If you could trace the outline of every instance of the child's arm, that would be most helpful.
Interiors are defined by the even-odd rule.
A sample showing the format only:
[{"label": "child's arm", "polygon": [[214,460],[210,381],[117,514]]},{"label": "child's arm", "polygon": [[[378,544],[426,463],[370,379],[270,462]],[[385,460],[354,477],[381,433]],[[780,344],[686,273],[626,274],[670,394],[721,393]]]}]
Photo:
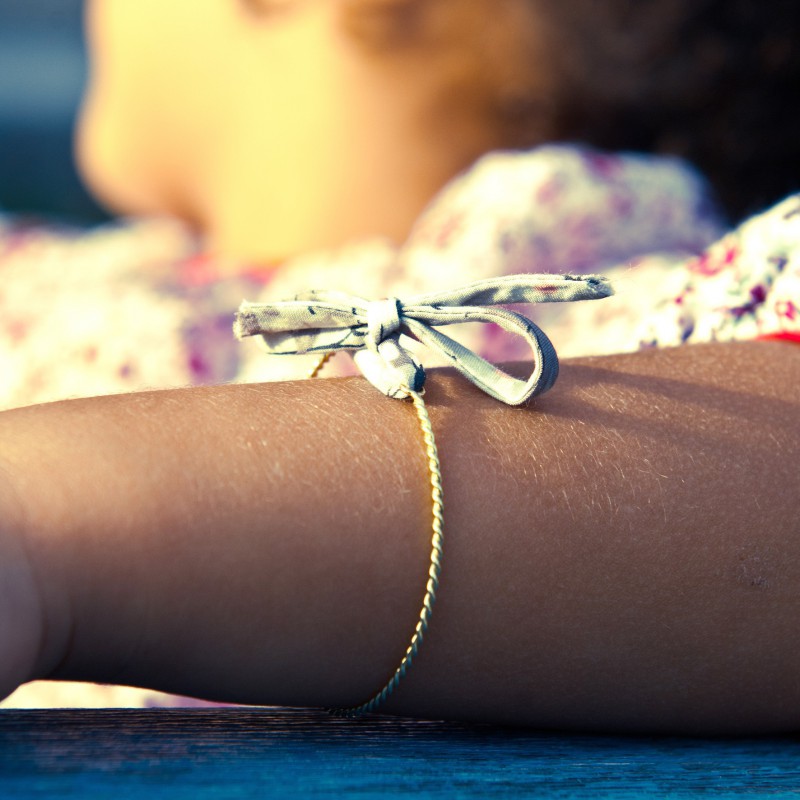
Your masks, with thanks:
[{"label": "child's arm", "polygon": [[[797,729],[800,721],[800,545],[798,457],[800,446],[800,348],[778,343],[703,346],[566,362],[557,388],[529,408],[506,408],[450,373],[431,373],[427,398],[441,453],[445,493],[445,546],[442,581],[428,634],[414,665],[384,709],[398,713],[605,730],[750,731]],[[170,391],[64,402],[0,414],[0,452],[9,484],[0,495],[6,551],[23,536],[45,606],[41,631],[33,606],[0,629],[14,648],[32,654],[31,629],[43,645],[25,676],[118,682],[244,703],[341,706],[363,702],[384,684],[403,655],[420,609],[430,548],[430,501],[424,454],[412,405],[382,397],[359,378]],[[11,586],[10,571],[14,553],[0,567],[0,580]],[[31,594],[12,588],[6,593],[18,605]],[[18,678],[2,666],[6,690]]]}]

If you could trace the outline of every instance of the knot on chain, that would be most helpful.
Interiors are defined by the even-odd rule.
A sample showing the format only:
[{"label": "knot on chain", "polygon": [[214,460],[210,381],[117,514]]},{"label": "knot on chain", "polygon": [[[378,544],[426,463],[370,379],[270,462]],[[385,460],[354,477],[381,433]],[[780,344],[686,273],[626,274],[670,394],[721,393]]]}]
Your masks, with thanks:
[{"label": "knot on chain", "polygon": [[389,298],[381,300],[372,301],[367,304],[367,329],[366,346],[376,354],[380,343],[398,333],[401,327],[401,304],[397,298]]}]

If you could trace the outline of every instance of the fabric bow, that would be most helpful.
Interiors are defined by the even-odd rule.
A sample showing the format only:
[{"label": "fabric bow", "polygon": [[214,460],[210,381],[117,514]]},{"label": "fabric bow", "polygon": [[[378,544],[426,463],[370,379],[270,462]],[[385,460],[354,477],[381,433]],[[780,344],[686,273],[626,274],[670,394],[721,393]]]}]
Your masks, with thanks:
[{"label": "fabric bow", "polygon": [[[407,335],[444,354],[451,364],[489,395],[510,405],[518,405],[552,387],[558,375],[558,357],[548,337],[529,318],[508,309],[491,307],[503,304],[558,302],[604,298],[614,293],[605,277],[540,274],[522,274],[478,281],[458,289],[412,297],[402,301],[396,298],[371,301],[334,291],[310,291],[299,294],[292,300],[268,304],[242,302],[236,317],[233,330],[238,339],[259,334],[269,354],[331,353],[341,350],[355,351],[354,360],[366,378],[383,393],[393,398],[408,398],[410,389],[419,393],[425,381],[425,371],[401,342],[401,334]],[[527,381],[516,379],[433,327],[465,322],[493,323],[524,338],[533,351],[534,369]]]}]

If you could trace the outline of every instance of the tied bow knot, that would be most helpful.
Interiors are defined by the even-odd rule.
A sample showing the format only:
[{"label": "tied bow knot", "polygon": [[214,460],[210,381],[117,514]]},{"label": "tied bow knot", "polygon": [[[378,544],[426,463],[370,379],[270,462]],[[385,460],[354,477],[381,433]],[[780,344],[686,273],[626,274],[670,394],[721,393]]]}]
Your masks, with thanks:
[{"label": "tied bow knot", "polygon": [[366,344],[368,348],[377,354],[380,343],[386,339],[395,335],[401,328],[401,308],[400,301],[396,298],[389,298],[384,300],[372,301],[367,304],[367,331]]},{"label": "tied bow knot", "polygon": [[[260,336],[267,353],[278,354],[329,353],[345,350],[353,352],[354,360],[367,379],[389,397],[404,398],[423,389],[425,370],[400,339],[404,334],[443,354],[448,362],[489,395],[511,405],[518,405],[550,388],[558,376],[558,361],[554,347],[546,335],[527,317],[498,305],[600,299],[614,293],[609,281],[601,276],[545,275],[523,274],[479,281],[457,289],[401,300],[394,298],[372,301],[333,291],[311,291],[297,295],[293,300],[267,304],[242,302],[233,327],[236,337]],[[435,328],[462,322],[493,323],[524,338],[533,352],[533,371],[526,381],[511,376]]]}]

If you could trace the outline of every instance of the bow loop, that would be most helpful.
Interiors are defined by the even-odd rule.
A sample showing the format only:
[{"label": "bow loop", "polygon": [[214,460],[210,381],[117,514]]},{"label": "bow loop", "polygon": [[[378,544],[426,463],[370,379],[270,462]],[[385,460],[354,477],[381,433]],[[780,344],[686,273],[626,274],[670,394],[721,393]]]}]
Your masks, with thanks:
[{"label": "bow loop", "polygon": [[[610,283],[603,276],[543,275],[523,274],[479,281],[457,289],[410,298],[404,302],[396,298],[368,301],[338,292],[312,291],[297,296],[294,300],[269,304],[242,303],[233,326],[237,338],[259,335],[267,352],[278,354],[327,353],[341,350],[356,351],[354,359],[366,378],[389,397],[405,398],[412,391],[421,391],[425,378],[424,368],[402,344],[401,334],[406,333],[443,354],[450,363],[482,390],[507,404],[518,405],[549,389],[558,377],[558,360],[554,347],[546,335],[527,317],[507,309],[494,307],[503,304],[558,302],[604,298],[614,293]],[[530,377],[524,381],[511,376],[433,327],[469,321],[493,323],[524,338],[532,349],[534,365]]]}]

